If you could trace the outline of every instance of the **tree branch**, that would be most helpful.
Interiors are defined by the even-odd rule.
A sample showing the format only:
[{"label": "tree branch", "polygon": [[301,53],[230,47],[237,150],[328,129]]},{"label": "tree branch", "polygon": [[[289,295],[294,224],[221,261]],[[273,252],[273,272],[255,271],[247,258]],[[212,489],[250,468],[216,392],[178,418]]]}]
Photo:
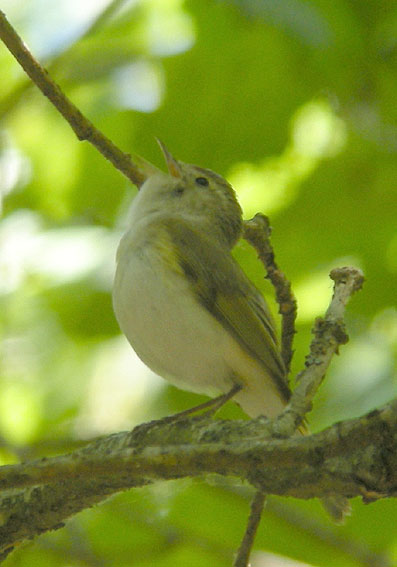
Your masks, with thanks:
[{"label": "tree branch", "polygon": [[262,490],[257,490],[252,500],[250,512],[246,529],[235,559],[233,567],[246,567],[249,563],[250,554],[259,525],[266,500],[266,495]]},{"label": "tree branch", "polygon": [[[397,495],[397,400],[359,419],[338,424],[317,435],[289,438],[311,408],[312,400],[339,345],[347,341],[342,319],[348,298],[362,286],[363,276],[357,269],[344,268],[331,272],[335,285],[333,298],[324,318],[316,321],[313,340],[305,369],[298,377],[298,384],[285,411],[273,423],[261,418],[247,422],[205,422],[202,417],[137,427],[131,432],[117,434],[94,442],[68,455],[0,468],[0,488],[4,491],[0,499],[0,559],[6,557],[15,544],[49,530],[59,528],[68,517],[116,492],[162,479],[173,479],[212,473],[236,476],[249,482],[259,490],[251,514],[250,527],[240,549],[241,565],[246,563],[263,502],[263,492],[308,498],[339,494],[349,498],[360,495],[367,501]],[[97,129],[61,91],[31,54],[2,12],[0,12],[0,37],[33,81],[66,119],[80,140],[89,140],[118,170],[139,187],[145,179],[138,166]],[[288,282],[276,264],[269,240],[270,230],[266,217],[259,215],[245,224],[244,236],[256,249],[275,288],[282,317],[282,357],[288,370],[291,363],[296,303]]]},{"label": "tree branch", "polygon": [[[302,383],[295,391],[289,404],[274,425],[274,434],[287,437],[293,434],[311,408],[311,402],[325,375],[326,370],[339,344],[346,343],[348,338],[342,329],[344,309],[353,292],[361,288],[363,281],[362,273],[353,268],[342,268],[331,273],[331,278],[335,281],[334,296],[324,320],[318,320],[314,330],[315,338],[312,342],[310,353],[306,360],[306,370],[296,377]],[[255,249],[267,272],[267,276],[273,285],[282,318],[281,347],[281,355],[288,375],[293,354],[293,342],[297,305],[289,281],[276,264],[274,253],[270,240],[271,229],[269,220],[264,214],[256,214],[254,218],[244,223],[244,237]],[[236,557],[234,567],[244,567],[248,565],[250,552],[260,522],[265,496],[259,489],[253,499],[247,527]],[[343,505],[344,514],[340,514],[342,496],[333,495],[327,504],[333,511],[334,518],[339,517],[341,522],[347,510],[347,503]],[[336,497],[339,503],[334,509]]]},{"label": "tree branch", "polygon": [[310,352],[305,361],[306,368],[296,377],[297,386],[293,392],[290,402],[282,413],[275,421],[274,433],[283,436],[292,435],[305,416],[312,409],[312,401],[325,376],[333,355],[338,352],[339,346],[348,342],[348,336],[345,330],[343,319],[346,306],[352,294],[361,289],[364,281],[364,276],[360,270],[350,267],[333,269],[329,275],[334,282],[334,290],[332,299],[324,318],[317,318],[313,331],[314,337],[310,347]]},{"label": "tree branch", "polygon": [[293,354],[293,340],[295,332],[295,322],[297,310],[296,300],[292,291],[290,283],[275,261],[274,252],[270,241],[271,229],[268,217],[258,212],[252,219],[244,222],[244,237],[255,249],[266,270],[268,279],[270,280],[275,290],[277,302],[279,306],[279,313],[282,317],[281,340],[281,356],[285,366],[287,375],[288,375]]},{"label": "tree branch", "polygon": [[[266,270],[266,276],[271,282],[275,291],[276,299],[281,317],[281,357],[284,363],[287,380],[293,355],[293,340],[295,332],[295,322],[297,310],[296,300],[292,292],[290,282],[276,264],[273,248],[270,241],[271,229],[269,219],[265,215],[258,213],[251,219],[244,222],[244,237],[255,249]],[[266,495],[259,489],[255,494],[251,503],[251,510],[246,530],[236,556],[234,567],[248,567],[250,554],[261,518]]]},{"label": "tree branch", "polygon": [[246,480],[263,492],[306,499],[336,493],[349,497],[362,496],[367,502],[386,497],[397,497],[397,399],[381,409],[372,412],[361,418],[337,424],[316,435],[283,439],[269,439],[270,423],[260,418],[249,421],[204,421],[200,417],[150,428],[138,427],[131,432],[120,433],[94,442],[71,454],[18,465],[5,466],[0,469],[0,486],[8,491],[0,498],[0,514],[3,520],[0,530],[0,552],[6,553],[15,543],[48,530],[59,528],[68,517],[116,492],[155,481],[213,474],[233,476]]}]

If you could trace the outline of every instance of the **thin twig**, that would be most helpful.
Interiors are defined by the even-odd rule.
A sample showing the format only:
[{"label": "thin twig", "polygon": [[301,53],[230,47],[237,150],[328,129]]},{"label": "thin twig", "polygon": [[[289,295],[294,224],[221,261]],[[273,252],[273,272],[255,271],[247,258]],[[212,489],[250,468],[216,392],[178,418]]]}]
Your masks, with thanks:
[{"label": "thin twig", "polygon": [[262,491],[257,491],[251,503],[250,513],[245,533],[236,556],[234,567],[247,567],[251,551],[255,537],[261,518],[266,499],[266,495]]},{"label": "thin twig", "polygon": [[[354,268],[341,268],[331,271],[331,278],[335,281],[334,294],[324,319],[317,320],[313,331],[315,335],[310,348],[310,353],[306,359],[306,369],[297,376],[298,385],[286,409],[274,423],[274,434],[287,437],[292,435],[303,420],[305,415],[311,408],[312,400],[324,377],[332,357],[337,351],[339,345],[348,341],[343,325],[343,316],[345,307],[351,295],[363,285],[363,274]],[[281,355],[288,373],[293,354],[292,344],[295,332],[296,302],[290,283],[275,262],[274,254],[270,241],[271,230],[268,218],[260,213],[244,224],[244,237],[255,249],[267,272],[267,276],[273,285],[282,318]],[[255,534],[260,522],[262,509],[257,516],[251,515],[238,554],[238,558],[235,567],[247,567]],[[261,491],[257,491],[252,502],[252,507],[265,496]]]},{"label": "thin twig", "polygon": [[144,182],[145,177],[136,164],[131,160],[131,156],[123,152],[88,120],[81,112],[64,94],[58,85],[51,79],[46,71],[32,55],[20,37],[8,21],[4,13],[0,11],[0,37],[30,78],[57,109],[71,126],[79,140],[87,140],[107,159],[132,182],[139,187]]},{"label": "thin twig", "polygon": [[310,346],[310,352],[305,361],[306,368],[296,377],[297,386],[294,390],[290,401],[281,415],[275,421],[274,426],[275,434],[288,437],[292,435],[305,416],[312,409],[312,401],[324,378],[332,358],[338,351],[339,346],[348,342],[348,338],[343,321],[346,305],[353,294],[361,289],[364,281],[364,276],[360,270],[352,267],[345,267],[332,270],[330,276],[334,283],[334,289],[333,296],[324,318],[317,318],[313,330],[314,337]]},{"label": "thin twig", "polygon": [[271,229],[268,217],[258,212],[252,219],[244,222],[244,237],[255,249],[266,270],[268,279],[270,280],[275,290],[277,302],[279,306],[279,312],[282,317],[281,342],[281,356],[288,375],[293,354],[293,340],[295,332],[295,322],[297,310],[297,303],[292,291],[290,283],[275,261],[274,252],[270,240]]},{"label": "thin twig", "polygon": [[[291,285],[284,274],[276,264],[273,248],[270,242],[271,229],[268,217],[259,213],[244,223],[244,237],[255,249],[266,270],[267,276],[274,288],[280,313],[282,317],[281,328],[281,356],[288,376],[293,353],[293,340],[295,332],[295,322],[297,309],[296,300],[291,289]],[[260,522],[266,495],[259,489],[255,494],[251,503],[251,511],[244,536],[238,551],[234,567],[247,567],[254,540]]]}]

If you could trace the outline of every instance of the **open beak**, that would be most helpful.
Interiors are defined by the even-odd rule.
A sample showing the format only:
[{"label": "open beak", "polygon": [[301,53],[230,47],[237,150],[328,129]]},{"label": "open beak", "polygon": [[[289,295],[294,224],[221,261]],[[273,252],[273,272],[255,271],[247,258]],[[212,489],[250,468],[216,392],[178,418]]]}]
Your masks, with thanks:
[{"label": "open beak", "polygon": [[[148,178],[159,173],[164,173],[158,168],[137,154],[133,154],[132,158],[134,162],[134,177],[135,175],[134,184],[140,189],[141,187]],[[181,166],[177,160],[173,157],[161,140],[157,138],[156,139],[159,145],[165,158],[169,173],[174,177],[181,178],[182,176],[182,171]]]},{"label": "open beak", "polygon": [[157,141],[163,153],[169,172],[173,177],[182,178],[182,172],[181,167],[179,163],[172,155],[168,150],[164,144],[160,139],[156,138]]}]

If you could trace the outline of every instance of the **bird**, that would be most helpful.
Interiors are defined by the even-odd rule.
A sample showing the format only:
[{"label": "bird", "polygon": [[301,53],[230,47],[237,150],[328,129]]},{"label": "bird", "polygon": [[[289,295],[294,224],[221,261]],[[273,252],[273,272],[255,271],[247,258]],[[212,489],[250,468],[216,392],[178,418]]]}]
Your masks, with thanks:
[{"label": "bird", "polygon": [[[143,181],[129,211],[126,230],[118,246],[113,291],[113,306],[119,326],[140,359],[154,372],[179,388],[213,397],[232,398],[250,418],[265,416],[272,419],[282,412],[291,397],[285,367],[282,361],[275,323],[264,297],[249,279],[232,255],[232,250],[243,233],[243,214],[233,187],[220,175],[210,170],[175,159],[163,143],[159,141],[169,172],[164,172],[142,158],[137,158]],[[334,517],[341,516],[339,503],[331,512]]]},{"label": "bird", "polygon": [[176,160],[162,143],[162,147],[169,170],[168,174],[146,165],[147,178],[134,200],[128,216],[128,227],[117,250],[117,265],[113,293],[114,310],[121,329],[137,354],[148,367],[177,387],[213,397],[226,393],[236,386],[241,388],[234,399],[250,417],[265,415],[271,418],[279,414],[289,400],[290,392],[279,350],[274,320],[262,295],[250,281],[232,256],[231,251],[241,235],[243,226],[242,211],[233,188],[224,178],[210,170]]}]

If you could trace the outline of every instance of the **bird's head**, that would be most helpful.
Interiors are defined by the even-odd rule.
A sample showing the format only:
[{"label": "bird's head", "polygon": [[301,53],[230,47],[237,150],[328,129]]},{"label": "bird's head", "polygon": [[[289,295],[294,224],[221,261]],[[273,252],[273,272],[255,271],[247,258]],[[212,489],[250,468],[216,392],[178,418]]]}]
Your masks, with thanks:
[{"label": "bird's head", "polygon": [[168,168],[168,174],[139,157],[136,161],[145,179],[141,185],[133,206],[133,219],[152,214],[160,215],[179,216],[188,222],[204,231],[208,237],[213,236],[229,247],[233,246],[240,236],[242,228],[242,212],[233,188],[223,177],[210,170],[194,165],[185,163],[175,159],[162,142],[158,141],[163,152]]}]

